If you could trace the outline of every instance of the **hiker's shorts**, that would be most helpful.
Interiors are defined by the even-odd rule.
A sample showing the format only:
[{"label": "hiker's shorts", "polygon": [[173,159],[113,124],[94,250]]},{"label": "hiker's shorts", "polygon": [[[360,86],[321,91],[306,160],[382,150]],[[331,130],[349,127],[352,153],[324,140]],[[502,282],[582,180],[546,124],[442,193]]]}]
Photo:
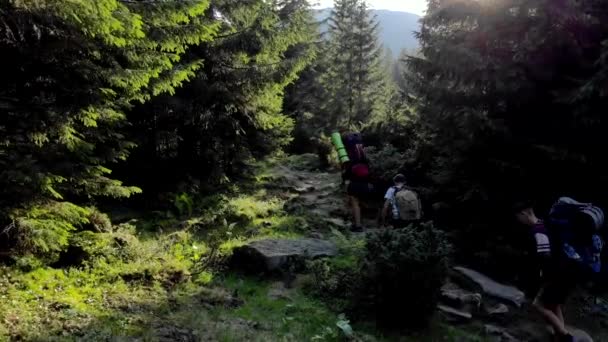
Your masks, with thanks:
[{"label": "hiker's shorts", "polygon": [[541,288],[537,296],[537,298],[543,305],[548,306],[563,305],[577,286],[577,281],[580,277],[578,270],[574,265],[566,262],[554,264],[554,269],[550,271],[545,283]]},{"label": "hiker's shorts", "polygon": [[370,196],[373,191],[373,187],[371,184],[367,182],[351,181],[348,186],[347,191],[348,195],[360,199],[364,199]]},{"label": "hiker's shorts", "polygon": [[542,287],[538,295],[538,299],[543,305],[548,306],[563,305],[566,301],[576,286],[572,281],[568,281],[553,281],[548,283]]}]

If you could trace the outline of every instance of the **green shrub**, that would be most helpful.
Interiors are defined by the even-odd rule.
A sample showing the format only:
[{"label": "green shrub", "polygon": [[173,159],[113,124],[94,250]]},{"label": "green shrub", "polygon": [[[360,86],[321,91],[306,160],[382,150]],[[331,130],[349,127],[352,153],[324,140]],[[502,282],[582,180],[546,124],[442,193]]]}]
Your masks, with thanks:
[{"label": "green shrub", "polygon": [[339,256],[329,259],[319,259],[308,262],[307,267],[309,271],[313,276],[309,288],[313,294],[327,302],[334,310],[342,312],[354,312],[365,304],[360,302],[364,291],[361,285],[363,277],[361,272],[362,260],[365,250],[365,239],[354,239],[350,240],[336,230],[332,230],[333,238],[339,249]]},{"label": "green shrub", "polygon": [[64,251],[68,247],[71,234],[90,222],[88,217],[92,214],[90,209],[78,206],[68,202],[49,201],[49,202],[34,205],[26,209],[15,210],[11,215],[16,233],[16,254],[20,256],[33,256],[38,257],[46,262],[55,262],[59,256],[60,252]]},{"label": "green shrub", "polygon": [[88,219],[90,227],[84,227],[87,228],[91,228],[87,230],[92,230],[96,232],[108,232],[112,230],[112,224],[110,219],[108,215],[99,211],[98,209],[94,208],[88,208],[89,212]]},{"label": "green shrub", "polygon": [[448,256],[451,249],[443,233],[434,227],[432,223],[428,223],[416,228],[410,227],[398,230],[387,230],[369,234],[363,268],[364,282],[367,291],[371,296],[372,305],[375,311],[379,326],[390,329],[400,327],[412,329],[426,328],[436,307],[439,291],[446,276]]},{"label": "green shrub", "polygon": [[191,217],[193,212],[193,208],[194,202],[192,198],[189,194],[185,193],[176,194],[173,202],[174,206],[177,211],[178,215],[181,216],[187,215],[187,217]]},{"label": "green shrub", "polygon": [[375,147],[368,147],[365,149],[366,155],[369,159],[372,166],[372,170],[373,176],[381,180],[390,181],[400,170],[403,166],[403,163],[405,158],[403,153],[399,152],[396,148],[388,144],[377,150]]}]

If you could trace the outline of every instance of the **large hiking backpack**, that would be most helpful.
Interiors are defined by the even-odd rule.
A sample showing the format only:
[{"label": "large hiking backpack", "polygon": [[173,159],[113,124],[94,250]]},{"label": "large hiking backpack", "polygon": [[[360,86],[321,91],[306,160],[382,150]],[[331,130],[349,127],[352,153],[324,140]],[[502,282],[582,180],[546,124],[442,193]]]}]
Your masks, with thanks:
[{"label": "large hiking backpack", "polygon": [[399,215],[398,219],[406,221],[414,221],[422,219],[422,209],[420,201],[418,195],[413,191],[404,187],[399,188],[395,187],[394,202],[397,209],[398,215]]},{"label": "large hiking backpack", "polygon": [[363,141],[362,137],[360,133],[350,133],[345,136],[343,140],[345,146],[350,160],[353,165],[368,161],[365,155]]},{"label": "large hiking backpack", "polygon": [[362,137],[360,133],[352,133],[345,135],[343,141],[349,157],[350,161],[349,165],[351,174],[354,179],[362,181],[367,180],[369,176],[369,168],[367,159],[365,155],[363,141]]},{"label": "large hiking backpack", "polygon": [[557,244],[555,247],[560,256],[572,261],[581,266],[583,271],[594,273],[600,273],[602,268],[601,259],[601,255],[603,247],[603,242],[601,236],[601,231],[604,225],[604,213],[600,208],[592,204],[579,202],[567,197],[561,197],[551,208],[547,222],[552,235],[557,240]]}]

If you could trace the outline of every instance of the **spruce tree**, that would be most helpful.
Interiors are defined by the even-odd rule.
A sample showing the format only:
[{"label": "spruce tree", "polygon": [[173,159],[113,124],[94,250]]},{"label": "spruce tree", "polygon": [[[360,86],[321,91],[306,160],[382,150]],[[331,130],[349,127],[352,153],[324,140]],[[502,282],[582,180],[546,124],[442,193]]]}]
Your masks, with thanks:
[{"label": "spruce tree", "polygon": [[0,146],[0,187],[4,188],[0,200],[0,226],[18,241],[21,253],[36,253],[52,259],[67,246],[70,233],[91,223],[92,209],[88,207],[96,197],[128,197],[141,189],[122,185],[121,181],[111,177],[109,167],[126,159],[134,144],[124,135],[125,112],[133,103],[144,102],[162,93],[171,93],[203,65],[201,58],[183,58],[190,46],[211,40],[218,27],[208,18],[208,0],[184,1],[51,0],[2,0],[0,4],[0,50],[5,62],[5,71],[0,82],[0,131],[2,135]]},{"label": "spruce tree", "polygon": [[422,55],[408,58],[408,76],[420,109],[418,125],[420,138],[417,147],[412,153],[427,172],[427,178],[437,197],[491,217],[497,213],[478,208],[489,201],[506,205],[516,197],[529,196],[549,201],[563,194],[602,201],[600,194],[608,189],[604,175],[607,171],[601,155],[608,145],[603,137],[606,128],[600,120],[607,98],[598,82],[605,82],[605,42],[608,37],[606,6],[599,1],[583,2],[565,2],[504,0],[491,2],[432,0],[419,33]]},{"label": "spruce tree", "polygon": [[328,114],[331,118],[330,129],[342,128],[349,129],[364,123],[372,116],[379,97],[378,91],[382,82],[381,67],[381,49],[378,43],[378,22],[369,9],[366,2],[361,0],[340,0],[336,2],[329,21],[329,53],[328,72],[324,75],[323,82],[329,93],[329,103]]},{"label": "spruce tree", "polygon": [[[294,120],[283,113],[283,96],[285,87],[296,80],[297,76],[314,58],[315,27],[307,1],[301,0],[265,1],[259,0],[238,1],[230,0],[212,0],[213,10],[222,22],[216,41],[201,44],[188,52],[187,57],[206,61],[195,78],[173,96],[164,96],[137,108],[128,116],[133,125],[132,132],[139,146],[121,174],[151,191],[172,191],[178,182],[185,186],[180,191],[202,190],[195,185],[214,186],[230,180],[242,172],[246,161],[264,156],[290,143]],[[166,181],[159,183],[155,175],[140,177],[146,168],[155,168]]]}]

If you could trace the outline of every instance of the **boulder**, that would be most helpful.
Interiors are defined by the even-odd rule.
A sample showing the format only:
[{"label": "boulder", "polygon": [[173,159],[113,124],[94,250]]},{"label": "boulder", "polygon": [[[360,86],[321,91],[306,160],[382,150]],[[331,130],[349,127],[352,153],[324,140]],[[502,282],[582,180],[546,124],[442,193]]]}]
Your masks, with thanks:
[{"label": "boulder", "polygon": [[258,272],[270,272],[291,269],[301,264],[304,260],[337,255],[338,251],[337,247],[331,242],[319,239],[266,239],[251,242],[234,250],[232,261],[233,266],[242,270]]},{"label": "boulder", "polygon": [[471,269],[463,267],[455,267],[454,270],[463,277],[473,283],[483,291],[487,295],[502,300],[519,307],[525,302],[525,296],[523,292],[515,287],[501,284],[482,274],[481,273]]}]

